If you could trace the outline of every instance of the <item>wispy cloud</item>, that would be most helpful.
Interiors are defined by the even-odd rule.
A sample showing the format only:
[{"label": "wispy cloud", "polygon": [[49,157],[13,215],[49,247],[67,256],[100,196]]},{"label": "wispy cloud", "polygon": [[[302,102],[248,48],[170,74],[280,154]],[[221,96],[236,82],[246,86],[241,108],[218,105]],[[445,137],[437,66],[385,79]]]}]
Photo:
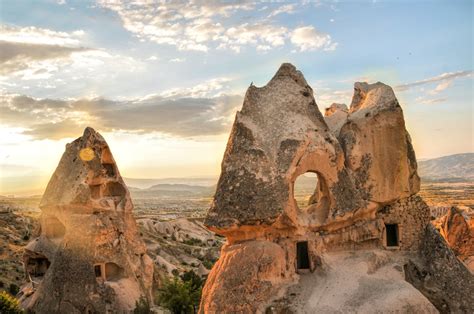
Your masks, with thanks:
[{"label": "wispy cloud", "polygon": [[405,91],[411,89],[411,88],[428,84],[440,82],[436,87],[437,92],[444,90],[449,87],[453,80],[463,77],[470,77],[472,74],[472,70],[465,70],[463,71],[451,72],[447,72],[436,76],[421,80],[409,83],[397,85],[394,89],[397,91]]},{"label": "wispy cloud", "polygon": [[279,7],[271,12],[268,16],[269,18],[272,17],[276,16],[280,14],[286,13],[287,14],[291,14],[295,12],[295,4],[288,4]]}]

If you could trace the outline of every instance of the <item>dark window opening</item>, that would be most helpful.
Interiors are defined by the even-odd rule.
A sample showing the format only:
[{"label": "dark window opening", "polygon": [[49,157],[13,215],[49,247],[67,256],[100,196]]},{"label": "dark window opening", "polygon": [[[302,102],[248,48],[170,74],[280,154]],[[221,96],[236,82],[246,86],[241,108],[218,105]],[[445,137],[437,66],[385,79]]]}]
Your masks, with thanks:
[{"label": "dark window opening", "polygon": [[103,168],[104,167],[106,171],[106,175],[109,177],[113,177],[115,176],[115,172],[114,165],[112,164],[103,164]]},{"label": "dark window opening", "polygon": [[94,267],[95,277],[102,277],[101,265],[95,265]]},{"label": "dark window opening", "polygon": [[387,247],[394,247],[399,246],[398,227],[398,225],[396,224],[387,224],[385,225],[386,231],[386,243]]},{"label": "dark window opening", "polygon": [[297,269],[309,269],[310,267],[308,249],[308,243],[309,242],[306,241],[302,242],[297,242]]},{"label": "dark window opening", "polygon": [[126,191],[122,184],[118,182],[108,182],[106,186],[106,188],[104,192],[104,196],[124,196],[126,192]]},{"label": "dark window opening", "polygon": [[27,268],[28,274],[35,277],[39,277],[43,276],[46,272],[50,265],[50,264],[49,260],[45,257],[41,257],[37,257],[28,259],[27,264]]}]

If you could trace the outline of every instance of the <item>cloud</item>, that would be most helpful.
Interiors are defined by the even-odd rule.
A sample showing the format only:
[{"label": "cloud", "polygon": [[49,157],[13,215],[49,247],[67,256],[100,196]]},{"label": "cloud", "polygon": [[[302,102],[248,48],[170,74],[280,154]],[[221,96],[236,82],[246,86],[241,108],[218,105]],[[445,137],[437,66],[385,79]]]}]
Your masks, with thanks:
[{"label": "cloud", "polygon": [[268,46],[275,47],[282,46],[288,42],[290,33],[294,34],[290,42],[300,47],[300,51],[320,49],[331,50],[336,49],[336,44],[332,43],[329,35],[318,32],[311,26],[294,30],[272,23],[271,18],[284,13],[293,13],[295,8],[293,4],[282,5],[270,13],[267,17],[263,16],[258,22],[243,23],[241,18],[232,18],[238,13],[251,11],[260,12],[262,10],[255,10],[257,3],[252,1],[206,1],[190,2],[184,1],[150,2],[133,2],[100,0],[99,4],[103,7],[116,12],[124,27],[141,40],[174,46],[179,50],[192,50],[206,52],[213,48],[229,50],[239,53],[245,45],[259,47]]},{"label": "cloud", "polygon": [[36,139],[51,139],[56,140],[77,135],[87,126],[91,126],[103,131],[113,131],[120,130],[133,133],[148,133],[157,132],[177,137],[195,137],[220,134],[228,132],[232,122],[233,114],[242,103],[242,97],[223,93],[213,97],[206,97],[214,87],[221,88],[217,79],[206,86],[202,85],[189,89],[185,89],[180,93],[169,92],[168,95],[154,95],[139,99],[123,101],[110,100],[101,98],[72,100],[42,99],[37,99],[23,95],[5,95],[0,98],[0,114],[4,125],[11,127],[20,127],[24,129],[23,134],[31,136]]},{"label": "cloud", "polygon": [[69,33],[34,27],[16,27],[4,25],[0,25],[0,75],[18,75],[28,79],[35,78],[49,78],[49,72],[58,68],[60,64],[68,63],[67,60],[75,53],[80,53],[92,50],[80,46],[80,40],[84,35],[84,31],[79,30]]},{"label": "cloud", "polygon": [[288,4],[279,7],[271,12],[268,16],[268,18],[276,16],[283,13],[290,14],[294,13],[295,11],[295,5],[293,4]]},{"label": "cloud", "polygon": [[78,47],[66,47],[55,45],[35,44],[0,41],[0,75],[4,75],[24,70],[30,67],[33,63],[50,59],[60,59],[69,57],[72,53],[77,52],[85,51],[89,49]]},{"label": "cloud", "polygon": [[414,100],[419,103],[428,105],[445,102],[447,101],[447,98],[432,98],[418,97]]},{"label": "cloud", "polygon": [[187,59],[185,58],[172,58],[174,59],[170,59],[169,62],[176,63],[180,63],[185,61]]},{"label": "cloud", "polygon": [[336,50],[337,43],[333,42],[330,35],[321,32],[317,30],[312,26],[304,26],[295,29],[291,35],[291,42],[295,45],[302,51],[311,51],[321,49],[328,51]]},{"label": "cloud", "polygon": [[28,27],[17,27],[5,25],[0,25],[0,40],[2,41],[22,43],[65,46],[77,46],[80,44],[81,40],[85,33],[83,30],[77,30],[70,33],[64,32],[59,32],[47,29],[32,26]]},{"label": "cloud", "polygon": [[433,77],[422,80],[404,84],[401,84],[393,88],[398,91],[406,91],[414,87],[420,86],[428,84],[440,82],[436,87],[435,90],[437,92],[444,90],[450,86],[453,80],[463,77],[470,77],[472,74],[472,70],[464,70],[466,71],[448,72]]}]

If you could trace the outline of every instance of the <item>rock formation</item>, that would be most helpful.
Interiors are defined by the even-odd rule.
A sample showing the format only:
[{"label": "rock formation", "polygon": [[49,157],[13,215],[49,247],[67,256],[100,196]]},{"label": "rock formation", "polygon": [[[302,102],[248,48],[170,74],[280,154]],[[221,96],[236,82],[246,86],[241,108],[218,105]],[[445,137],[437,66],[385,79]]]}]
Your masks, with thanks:
[{"label": "rock formation", "polygon": [[474,222],[468,214],[456,207],[451,207],[446,214],[433,222],[433,223],[458,258],[466,264],[470,270],[474,272]]},{"label": "rock formation", "polygon": [[[233,312],[263,312],[274,299],[284,298],[288,286],[296,283],[309,271],[328,272],[330,255],[339,250],[376,250],[389,250],[394,252],[399,274],[395,278],[405,283],[398,283],[407,299],[388,298],[381,308],[405,311],[403,300],[414,305],[414,311],[423,309],[428,302],[426,298],[403,280],[403,265],[413,253],[419,251],[425,226],[429,223],[429,208],[417,194],[419,190],[416,159],[409,135],[406,130],[402,110],[391,88],[383,84],[356,83],[353,99],[349,110],[344,105],[334,104],[327,110],[325,119],[317,107],[312,90],[301,73],[290,64],[283,64],[268,84],[260,88],[251,85],[246,93],[242,109],[237,113],[222,163],[222,169],[214,199],[205,221],[206,226],[213,231],[226,237],[228,242],[222,249],[220,258],[213,268],[204,287],[200,311],[208,313]],[[300,208],[294,198],[294,183],[297,177],[307,172],[316,173],[318,180],[307,208]],[[364,293],[378,293],[374,288]],[[322,290],[319,298],[326,298]]]},{"label": "rock formation", "polygon": [[461,261],[460,262],[439,233],[431,224],[428,224],[423,235],[422,245],[420,251],[421,258],[419,261],[411,260],[405,265],[405,272],[406,280],[412,284],[428,298],[437,308],[442,313],[474,313],[474,277]]},{"label": "rock formation", "polygon": [[146,248],[137,231],[137,227],[132,214],[133,207],[128,190],[120,174],[109,147],[101,135],[90,128],[86,128],[82,136],[66,146],[66,150],[44,193],[40,206],[42,212],[40,236],[32,241],[25,249],[24,258],[25,269],[31,284],[23,289],[22,304],[25,309],[40,313],[127,313],[133,310],[138,299],[144,297],[150,300],[153,271],[153,263],[146,253]]}]

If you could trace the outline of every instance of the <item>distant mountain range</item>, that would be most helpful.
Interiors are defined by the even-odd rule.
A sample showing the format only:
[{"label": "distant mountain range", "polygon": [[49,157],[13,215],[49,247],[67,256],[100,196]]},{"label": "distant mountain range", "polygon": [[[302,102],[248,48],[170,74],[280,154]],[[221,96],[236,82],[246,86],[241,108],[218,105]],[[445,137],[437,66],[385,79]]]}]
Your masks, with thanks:
[{"label": "distant mountain range", "polygon": [[129,187],[130,192],[133,198],[148,198],[171,197],[210,197],[214,193],[215,189],[215,185],[209,186],[204,186],[184,184],[165,184],[156,184],[148,188],[142,189],[134,187]]},{"label": "distant mountain range", "polygon": [[[176,178],[149,179],[123,178],[133,195],[137,197],[176,196],[208,196],[214,193],[218,178],[217,176],[210,176],[206,177]],[[474,182],[474,153],[465,153],[425,160],[418,160],[418,172],[423,182]],[[25,177],[0,177],[0,195],[41,195],[43,192],[49,178],[41,177],[23,176]],[[307,177],[302,179],[302,183],[299,190],[313,189],[316,179]]]},{"label": "distant mountain range", "polygon": [[424,182],[434,181],[453,182],[474,182],[474,153],[464,153],[462,154],[458,154],[446,156],[428,160],[418,161],[418,173]]}]

